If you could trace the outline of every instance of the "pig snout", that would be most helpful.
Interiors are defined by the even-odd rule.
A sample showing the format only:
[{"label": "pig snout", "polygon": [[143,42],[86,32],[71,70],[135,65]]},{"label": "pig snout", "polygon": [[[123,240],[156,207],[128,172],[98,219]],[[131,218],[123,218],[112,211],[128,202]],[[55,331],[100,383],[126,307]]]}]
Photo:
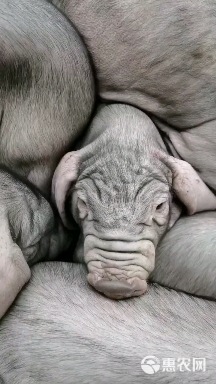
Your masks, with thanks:
[{"label": "pig snout", "polygon": [[124,280],[118,281],[120,280],[109,280],[105,278],[100,278],[97,274],[89,273],[87,278],[89,283],[98,291],[102,293],[106,296],[112,299],[124,299],[136,296],[139,296],[145,293],[147,289],[147,282],[142,280],[138,278],[131,279],[131,281]]},{"label": "pig snout", "polygon": [[102,293],[106,296],[113,299],[124,299],[144,294],[147,289],[147,278],[154,268],[155,250],[153,243],[148,240],[144,240],[133,242],[103,240],[94,236],[90,235],[86,237],[84,244],[84,255],[88,268],[89,273],[87,277],[88,282],[98,291]]}]

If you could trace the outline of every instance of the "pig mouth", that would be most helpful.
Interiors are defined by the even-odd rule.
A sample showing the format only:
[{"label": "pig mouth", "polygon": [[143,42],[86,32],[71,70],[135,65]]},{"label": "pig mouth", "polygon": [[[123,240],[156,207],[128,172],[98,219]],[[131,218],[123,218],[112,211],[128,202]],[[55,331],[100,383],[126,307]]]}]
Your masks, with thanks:
[{"label": "pig mouth", "polygon": [[84,248],[84,256],[89,272],[87,279],[90,285],[98,291],[111,299],[125,299],[141,295],[145,293],[147,289],[147,278],[154,268],[155,252],[155,248],[152,242],[148,240],[144,240],[133,242],[102,240],[94,236],[90,235],[85,237]]}]

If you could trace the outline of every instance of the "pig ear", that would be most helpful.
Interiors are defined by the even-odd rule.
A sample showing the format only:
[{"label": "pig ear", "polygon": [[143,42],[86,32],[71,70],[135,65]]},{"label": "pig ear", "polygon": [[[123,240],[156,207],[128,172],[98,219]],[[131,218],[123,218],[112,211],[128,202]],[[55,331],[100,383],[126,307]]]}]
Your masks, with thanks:
[{"label": "pig ear", "polygon": [[71,187],[72,183],[76,182],[78,175],[79,166],[80,162],[80,157],[77,152],[69,152],[62,158],[54,173],[52,183],[52,199],[55,203],[57,207],[58,211],[63,222],[66,227],[70,228],[68,221],[66,217],[65,208],[65,204],[68,193]]},{"label": "pig ear", "polygon": [[171,170],[173,178],[172,186],[174,191],[179,200],[186,206],[189,216],[197,212],[208,210],[216,210],[216,196],[212,192],[202,180],[192,166],[188,163],[182,160],[177,159],[173,157],[163,153],[157,153],[156,156],[158,158]]}]

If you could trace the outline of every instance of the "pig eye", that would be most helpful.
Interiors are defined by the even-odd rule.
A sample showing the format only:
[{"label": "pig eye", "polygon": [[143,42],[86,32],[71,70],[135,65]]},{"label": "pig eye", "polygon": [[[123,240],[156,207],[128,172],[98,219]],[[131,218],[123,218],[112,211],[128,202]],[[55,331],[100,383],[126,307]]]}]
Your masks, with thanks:
[{"label": "pig eye", "polygon": [[167,219],[169,211],[169,207],[168,200],[165,200],[156,206],[155,210],[154,219],[158,225],[164,225]]},{"label": "pig eye", "polygon": [[79,213],[79,218],[83,220],[84,219],[85,219],[88,214],[88,209],[86,204],[82,199],[78,198],[77,204]]},{"label": "pig eye", "polygon": [[165,207],[166,203],[166,202],[167,201],[163,202],[157,205],[156,210],[158,212],[162,211]]}]

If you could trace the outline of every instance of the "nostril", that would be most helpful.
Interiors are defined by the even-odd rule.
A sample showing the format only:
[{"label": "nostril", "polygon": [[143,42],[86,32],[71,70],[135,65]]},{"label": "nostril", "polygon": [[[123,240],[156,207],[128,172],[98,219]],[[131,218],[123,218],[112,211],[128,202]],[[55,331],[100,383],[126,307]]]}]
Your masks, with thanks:
[{"label": "nostril", "polygon": [[138,278],[134,278],[131,282],[126,281],[113,280],[109,280],[104,278],[100,278],[97,274],[91,273],[90,273],[87,278],[89,283],[90,284],[97,290],[102,293],[106,296],[113,299],[122,299],[131,297],[135,296],[139,296],[145,293],[147,289],[147,285],[146,281],[144,281]]}]

